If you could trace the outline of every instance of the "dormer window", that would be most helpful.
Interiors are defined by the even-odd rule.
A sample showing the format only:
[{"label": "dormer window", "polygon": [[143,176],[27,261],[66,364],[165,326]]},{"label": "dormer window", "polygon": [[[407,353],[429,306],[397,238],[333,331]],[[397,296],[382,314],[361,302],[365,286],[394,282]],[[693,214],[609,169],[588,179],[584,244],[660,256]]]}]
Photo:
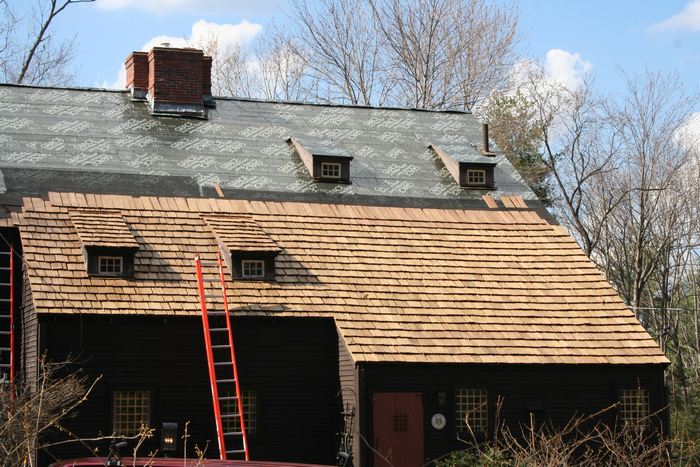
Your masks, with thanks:
[{"label": "dormer window", "polygon": [[436,152],[446,167],[460,187],[469,188],[476,188],[495,189],[494,169],[496,165],[491,154],[485,155],[474,148],[470,147],[455,147],[451,148],[449,153],[433,145],[429,147]]},{"label": "dormer window", "polygon": [[252,218],[246,217],[222,216],[208,216],[202,216],[211,229],[216,239],[225,261],[234,279],[247,280],[275,280],[275,259],[281,250],[269,236]]},{"label": "dormer window", "polygon": [[242,278],[265,278],[265,262],[261,260],[242,260]]},{"label": "dormer window", "polygon": [[341,163],[336,163],[324,162],[320,165],[322,165],[322,178],[341,178]]},{"label": "dormer window", "polygon": [[332,140],[325,138],[304,137],[300,139],[295,137],[287,140],[293,144],[313,179],[324,182],[343,183],[350,183],[350,161],[354,158],[337,146]]},{"label": "dormer window", "polygon": [[88,275],[95,276],[124,277],[134,277],[134,262],[135,254],[139,247],[138,243],[122,215],[118,212],[86,211],[71,211],[69,215],[73,224],[76,228],[81,245]]},{"label": "dormer window", "polygon": [[121,275],[123,272],[123,257],[119,256],[98,256],[99,270],[99,274],[106,275]]},{"label": "dormer window", "polygon": [[486,178],[486,170],[477,170],[473,169],[471,170],[467,170],[467,185],[484,185]]}]

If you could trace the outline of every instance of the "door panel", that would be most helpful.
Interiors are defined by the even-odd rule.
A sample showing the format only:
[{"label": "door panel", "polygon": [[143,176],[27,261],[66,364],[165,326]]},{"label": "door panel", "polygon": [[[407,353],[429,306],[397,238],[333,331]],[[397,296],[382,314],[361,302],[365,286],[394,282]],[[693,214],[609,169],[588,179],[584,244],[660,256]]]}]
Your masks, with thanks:
[{"label": "door panel", "polygon": [[[393,467],[420,467],[424,466],[423,451],[423,414],[422,393],[374,393],[373,412],[374,448],[387,458]],[[374,467],[389,467],[387,461],[375,453],[374,458]]]}]

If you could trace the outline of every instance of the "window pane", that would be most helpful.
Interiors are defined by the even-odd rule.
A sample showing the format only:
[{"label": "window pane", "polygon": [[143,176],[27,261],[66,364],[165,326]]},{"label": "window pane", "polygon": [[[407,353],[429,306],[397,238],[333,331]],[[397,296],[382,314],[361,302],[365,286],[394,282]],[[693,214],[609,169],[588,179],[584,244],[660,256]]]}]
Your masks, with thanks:
[{"label": "window pane", "polygon": [[481,170],[468,170],[467,175],[469,184],[485,184],[485,171]]},{"label": "window pane", "polygon": [[99,256],[99,274],[122,274],[122,257],[115,257]]},{"label": "window pane", "polygon": [[341,164],[337,163],[322,163],[322,176],[332,178],[340,178],[341,174]]},{"label": "window pane", "polygon": [[114,391],[113,396],[113,430],[115,434],[119,436],[133,436],[138,434],[142,425],[148,427],[150,422],[150,391]]},{"label": "window pane", "polygon": [[243,270],[242,275],[245,277],[265,277],[265,271],[264,266],[266,262],[257,260],[252,261],[248,260],[244,260],[242,263],[242,268]]},{"label": "window pane", "polygon": [[649,428],[649,413],[650,409],[649,404],[649,394],[647,389],[623,389],[620,393],[620,420],[624,426],[628,426],[645,428]]},{"label": "window pane", "polygon": [[[257,433],[257,392],[254,390],[241,390],[244,420],[247,434],[253,434]],[[240,432],[240,419],[237,417],[223,418],[224,432]],[[238,408],[236,399],[222,401],[222,414],[238,414]],[[226,391],[227,397],[235,396],[235,391]]]},{"label": "window pane", "polygon": [[456,406],[457,416],[456,425],[457,431],[470,431],[469,427],[476,433],[483,433],[487,431],[488,427],[488,416],[487,393],[487,389],[457,389],[456,394]]}]

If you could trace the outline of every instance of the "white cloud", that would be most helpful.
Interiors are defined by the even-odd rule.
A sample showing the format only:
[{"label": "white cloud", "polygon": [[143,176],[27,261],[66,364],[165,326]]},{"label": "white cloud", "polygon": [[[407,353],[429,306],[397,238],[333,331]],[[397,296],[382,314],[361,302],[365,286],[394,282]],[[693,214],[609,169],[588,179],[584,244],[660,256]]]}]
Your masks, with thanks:
[{"label": "white cloud", "polygon": [[700,30],[700,0],[693,0],[685,6],[681,12],[659,23],[652,24],[646,31],[650,33],[655,33],[672,30],[681,30],[685,29],[696,30]]},{"label": "white cloud", "polygon": [[686,119],[685,123],[677,130],[675,135],[677,139],[682,145],[688,149],[694,149],[699,152],[700,148],[700,112],[696,112],[689,115]]},{"label": "white cloud", "polygon": [[[197,43],[199,39],[208,37],[212,34],[216,35],[220,46],[225,46],[229,44],[244,43],[248,42],[254,38],[264,28],[259,24],[251,23],[245,20],[236,25],[209,23],[203,20],[193,23],[192,32],[189,38],[177,37],[163,35],[155,37],[142,46],[141,50],[146,52],[150,51],[153,47],[158,47],[165,43],[175,48],[190,47],[192,43]],[[124,89],[126,84],[126,74],[123,64],[117,74],[116,80],[112,82],[106,80],[101,83],[96,83],[96,86],[111,89]],[[127,2],[132,0],[112,0],[114,1]]]},{"label": "white cloud", "polygon": [[567,87],[572,88],[576,87],[580,82],[583,76],[592,70],[592,65],[589,61],[582,60],[579,53],[572,53],[558,49],[552,49],[547,54],[545,67],[552,79]]},{"label": "white cloud", "polygon": [[271,8],[280,5],[282,0],[258,0],[254,1],[242,0],[101,0],[95,3],[100,8],[108,10],[125,9],[137,9],[161,16],[165,16],[179,12],[194,14],[200,14],[204,11],[208,14],[218,14],[227,13],[240,15],[253,13],[268,14]]},{"label": "white cloud", "polygon": [[113,82],[109,82],[105,80],[100,87],[108,89],[126,89],[126,70],[123,64],[120,69],[117,73],[117,78]]},{"label": "white cloud", "polygon": [[201,20],[192,25],[192,32],[189,39],[164,35],[155,37],[149,41],[142,47],[141,51],[150,51],[152,47],[160,46],[164,43],[169,43],[171,47],[188,47],[190,43],[196,43],[212,34],[218,38],[220,47],[228,44],[245,43],[251,40],[263,29],[260,24],[250,23],[245,20],[236,25],[209,23],[203,20]]}]

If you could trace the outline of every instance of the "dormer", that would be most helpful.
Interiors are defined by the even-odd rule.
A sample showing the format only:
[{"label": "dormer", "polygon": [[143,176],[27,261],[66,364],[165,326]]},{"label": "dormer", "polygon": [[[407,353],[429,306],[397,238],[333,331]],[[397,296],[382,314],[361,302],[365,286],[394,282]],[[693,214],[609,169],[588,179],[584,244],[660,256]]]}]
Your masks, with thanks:
[{"label": "dormer", "polygon": [[211,229],[216,239],[223,257],[233,278],[243,280],[275,280],[275,260],[281,250],[265,231],[251,217],[204,215],[202,217]]},{"label": "dormer", "polygon": [[484,152],[470,146],[450,147],[450,151],[443,150],[432,143],[429,147],[436,152],[446,167],[460,187],[466,188],[487,189],[495,189],[494,169],[496,164],[493,160],[492,153],[484,154]]},{"label": "dormer", "polygon": [[134,257],[139,245],[125,220],[120,212],[90,211],[69,211],[70,218],[78,234],[88,275],[95,276],[118,277],[134,277]]},{"label": "dormer", "polygon": [[325,138],[301,137],[291,137],[287,141],[293,144],[313,179],[318,181],[336,183],[351,183],[350,178],[350,162],[354,158],[334,143],[331,139]]}]

